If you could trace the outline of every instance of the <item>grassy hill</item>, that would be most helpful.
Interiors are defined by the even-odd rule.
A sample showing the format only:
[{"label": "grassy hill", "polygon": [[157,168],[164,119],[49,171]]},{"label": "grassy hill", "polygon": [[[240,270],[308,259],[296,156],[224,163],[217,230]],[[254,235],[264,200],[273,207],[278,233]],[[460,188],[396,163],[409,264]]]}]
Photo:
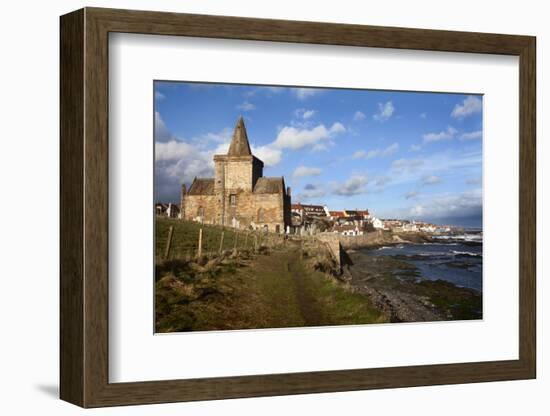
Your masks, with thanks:
[{"label": "grassy hill", "polygon": [[155,231],[155,254],[157,259],[164,258],[165,250],[170,226],[174,227],[173,232],[171,246],[168,257],[169,259],[182,258],[196,255],[198,248],[199,231],[202,227],[203,232],[202,239],[202,252],[205,254],[219,252],[222,232],[223,230],[224,237],[222,250],[232,250],[235,246],[235,238],[238,249],[250,249],[254,247],[254,236],[257,235],[260,243],[273,236],[268,237],[264,234],[260,233],[254,233],[242,230],[238,231],[232,228],[210,225],[205,225],[195,222],[159,217],[157,217]]}]

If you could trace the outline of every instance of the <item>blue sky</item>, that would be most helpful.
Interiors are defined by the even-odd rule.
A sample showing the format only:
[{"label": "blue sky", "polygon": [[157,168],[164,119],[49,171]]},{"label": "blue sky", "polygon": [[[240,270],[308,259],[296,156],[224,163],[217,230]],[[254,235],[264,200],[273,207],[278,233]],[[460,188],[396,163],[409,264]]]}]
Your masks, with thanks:
[{"label": "blue sky", "polygon": [[170,82],[155,81],[155,200],[179,202],[180,183],[191,183],[194,177],[213,177],[212,154],[225,153],[235,124],[240,114],[244,117],[250,143],[254,154],[265,162],[264,176],[284,176],[287,185],[292,187],[292,202],[327,204],[330,209],[368,209],[378,217],[416,219],[467,226],[481,226],[482,216],[482,95],[315,88],[304,88]]}]

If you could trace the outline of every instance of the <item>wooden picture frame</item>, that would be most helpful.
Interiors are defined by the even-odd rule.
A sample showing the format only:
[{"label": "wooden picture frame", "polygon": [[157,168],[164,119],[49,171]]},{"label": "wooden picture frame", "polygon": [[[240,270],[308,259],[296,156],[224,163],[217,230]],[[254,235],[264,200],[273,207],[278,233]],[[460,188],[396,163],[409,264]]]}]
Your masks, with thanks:
[{"label": "wooden picture frame", "polygon": [[[62,16],[60,21],[61,109],[60,132],[61,136],[60,293],[60,395],[62,399],[83,407],[93,407],[342,391],[536,378],[535,273],[536,259],[536,161],[535,137],[536,121],[535,57],[536,42],[534,37],[524,36],[306,22],[92,8],[86,8]],[[297,373],[122,383],[109,383],[108,372],[108,64],[108,36],[110,32],[286,42],[510,55],[518,56],[520,69],[519,114],[520,125],[519,290],[519,360],[514,360]]]}]

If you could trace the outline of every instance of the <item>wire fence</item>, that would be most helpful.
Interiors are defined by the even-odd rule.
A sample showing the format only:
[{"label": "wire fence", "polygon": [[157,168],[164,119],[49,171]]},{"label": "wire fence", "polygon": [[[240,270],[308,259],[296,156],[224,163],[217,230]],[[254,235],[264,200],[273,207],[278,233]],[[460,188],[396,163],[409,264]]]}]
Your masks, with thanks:
[{"label": "wire fence", "polygon": [[155,234],[155,255],[159,260],[176,259],[182,259],[189,260],[203,256],[213,257],[231,252],[253,251],[257,252],[263,247],[272,248],[284,245],[286,241],[285,235],[265,231],[247,230],[240,230],[231,228],[170,219],[157,219]]}]

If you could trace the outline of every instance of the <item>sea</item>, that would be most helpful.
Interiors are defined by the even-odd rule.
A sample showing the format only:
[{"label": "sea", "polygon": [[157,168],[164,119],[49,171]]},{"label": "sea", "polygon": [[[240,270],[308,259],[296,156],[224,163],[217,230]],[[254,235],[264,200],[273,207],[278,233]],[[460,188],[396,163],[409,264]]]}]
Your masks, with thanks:
[{"label": "sea", "polygon": [[[482,292],[482,273],[483,255],[482,234],[476,231],[475,233],[449,236],[442,236],[434,238],[434,242],[417,244],[402,244],[382,247],[365,251],[369,256],[391,256],[398,260],[407,262],[415,266],[419,272],[418,279],[436,280],[441,279],[452,283],[457,286],[470,288]],[[401,271],[397,268],[394,272],[398,278]]]}]

